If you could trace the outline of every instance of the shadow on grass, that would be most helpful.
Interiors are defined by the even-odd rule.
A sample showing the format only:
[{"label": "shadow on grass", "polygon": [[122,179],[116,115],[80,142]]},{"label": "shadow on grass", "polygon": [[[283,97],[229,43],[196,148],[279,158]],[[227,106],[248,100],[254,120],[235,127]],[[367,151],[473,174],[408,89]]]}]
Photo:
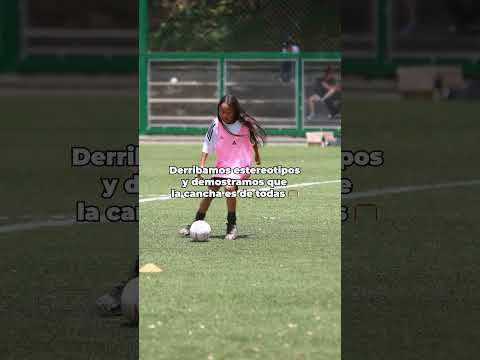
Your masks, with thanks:
[{"label": "shadow on grass", "polygon": [[[238,235],[236,240],[245,239],[252,239],[254,238],[254,234],[244,234],[242,235]],[[217,239],[224,240],[225,235],[213,235],[215,236],[210,236],[210,239]],[[193,242],[202,242],[200,241],[190,241]]]}]

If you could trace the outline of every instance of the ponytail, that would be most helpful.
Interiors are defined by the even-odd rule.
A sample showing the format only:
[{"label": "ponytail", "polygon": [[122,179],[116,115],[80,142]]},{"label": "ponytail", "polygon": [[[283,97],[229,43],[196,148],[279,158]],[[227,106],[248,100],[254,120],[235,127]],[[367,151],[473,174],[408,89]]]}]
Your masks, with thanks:
[{"label": "ponytail", "polygon": [[257,120],[247,113],[245,112],[240,114],[240,122],[244,124],[249,130],[250,136],[250,140],[253,145],[264,145],[266,141],[266,137],[267,135],[265,131],[261,126]]}]

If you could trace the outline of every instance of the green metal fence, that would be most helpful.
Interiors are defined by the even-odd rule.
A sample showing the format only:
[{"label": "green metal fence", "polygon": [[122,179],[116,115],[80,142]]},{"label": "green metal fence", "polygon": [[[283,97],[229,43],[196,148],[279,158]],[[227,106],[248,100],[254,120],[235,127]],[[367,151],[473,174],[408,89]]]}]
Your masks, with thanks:
[{"label": "green metal fence", "polygon": [[39,1],[31,0],[1,0],[0,5],[0,72],[80,72],[135,72],[137,67],[137,25],[136,4],[124,2],[113,4],[107,0],[82,2],[82,12],[78,14],[78,4],[66,2],[60,6],[56,0]]},{"label": "green metal fence", "polygon": [[[314,119],[308,119],[305,110],[306,99],[310,94],[312,85],[316,78],[321,77],[327,67],[332,68],[340,75],[340,56],[335,53],[311,53],[285,54],[273,52],[259,53],[236,53],[160,52],[141,55],[140,74],[140,134],[197,134],[204,133],[216,113],[216,104],[224,94],[231,93],[239,97],[245,109],[260,120],[271,134],[283,134],[302,136],[308,130],[332,129],[338,134],[340,130],[340,119],[329,119],[327,113]],[[283,82],[280,77],[282,68],[286,63],[291,69],[291,79]]]},{"label": "green metal fence", "polygon": [[[480,24],[476,23],[476,31],[467,32],[455,30],[455,22],[463,19],[455,19],[456,13],[452,6],[457,8],[461,6],[461,2],[448,1],[426,0],[414,2],[387,0],[367,0],[360,2],[342,2],[342,35],[343,39],[342,52],[343,59],[342,68],[344,73],[362,74],[384,76],[393,76],[398,65],[426,64],[453,64],[462,65],[466,75],[480,75],[480,57],[478,51],[478,31]],[[410,2],[414,7],[415,19],[409,19],[407,6]],[[476,2],[464,2],[473,6]],[[480,12],[480,6],[472,11]],[[412,26],[408,27],[410,21]]]},{"label": "green metal fence", "polygon": [[340,119],[329,119],[325,111],[316,118],[308,118],[305,109],[307,97],[311,95],[315,80],[323,75],[327,67],[334,70],[337,75],[337,81],[340,81],[340,52],[278,52],[274,51],[262,52],[184,52],[154,51],[149,48],[148,0],[140,0],[139,68],[140,84],[139,120],[140,134],[204,134],[216,113],[217,102],[226,93],[234,94],[239,98],[245,110],[260,120],[270,134],[303,136],[306,131],[328,129],[340,135]]}]

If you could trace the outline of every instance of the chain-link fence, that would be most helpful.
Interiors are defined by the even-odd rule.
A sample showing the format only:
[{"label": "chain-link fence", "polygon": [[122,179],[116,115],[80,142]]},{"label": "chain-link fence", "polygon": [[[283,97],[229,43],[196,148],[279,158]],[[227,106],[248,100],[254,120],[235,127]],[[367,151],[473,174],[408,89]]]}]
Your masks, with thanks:
[{"label": "chain-link fence", "polygon": [[303,51],[338,51],[340,47],[340,33],[339,2],[334,0],[247,0],[243,1],[229,0],[181,0],[177,1],[149,0],[149,46],[151,51],[277,51],[295,44]]},{"label": "chain-link fence", "polygon": [[341,95],[340,58],[338,53],[283,54],[276,52],[244,52],[240,53],[190,52],[160,52],[148,54],[144,60],[146,65],[141,72],[141,90],[140,94],[141,124],[140,132],[144,134],[167,133],[197,134],[205,132],[216,113],[216,107],[220,98],[225,94],[231,94],[237,96],[247,111],[256,117],[271,134],[303,136],[304,132],[326,128],[339,130],[341,125]]},{"label": "chain-link fence", "polygon": [[354,2],[342,1],[341,6],[343,71],[347,73],[361,73],[375,75],[394,76],[397,68],[402,65],[423,64],[442,64],[461,65],[465,74],[477,77],[480,73],[480,57],[478,52],[480,29],[480,2],[472,0],[425,0],[421,1],[409,0],[367,0]]}]

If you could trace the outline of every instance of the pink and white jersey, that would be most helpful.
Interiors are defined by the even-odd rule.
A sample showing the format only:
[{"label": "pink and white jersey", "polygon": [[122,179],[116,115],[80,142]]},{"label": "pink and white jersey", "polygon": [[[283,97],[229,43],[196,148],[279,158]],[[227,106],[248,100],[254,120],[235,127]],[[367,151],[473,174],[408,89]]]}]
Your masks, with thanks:
[{"label": "pink and white jersey", "polygon": [[[233,173],[233,168],[240,167],[249,167],[252,165],[253,155],[253,148],[250,139],[249,129],[244,125],[238,122],[229,126],[230,131],[238,136],[235,136],[228,133],[222,124],[217,119],[214,123],[209,131],[210,135],[207,132],[206,142],[210,136],[210,140],[214,140],[214,147],[216,155],[216,159],[215,166],[219,168],[231,168]],[[215,177],[237,179],[245,179],[249,177],[249,175],[243,174],[223,174],[215,175]],[[232,127],[238,127],[238,131],[232,131]]]}]

